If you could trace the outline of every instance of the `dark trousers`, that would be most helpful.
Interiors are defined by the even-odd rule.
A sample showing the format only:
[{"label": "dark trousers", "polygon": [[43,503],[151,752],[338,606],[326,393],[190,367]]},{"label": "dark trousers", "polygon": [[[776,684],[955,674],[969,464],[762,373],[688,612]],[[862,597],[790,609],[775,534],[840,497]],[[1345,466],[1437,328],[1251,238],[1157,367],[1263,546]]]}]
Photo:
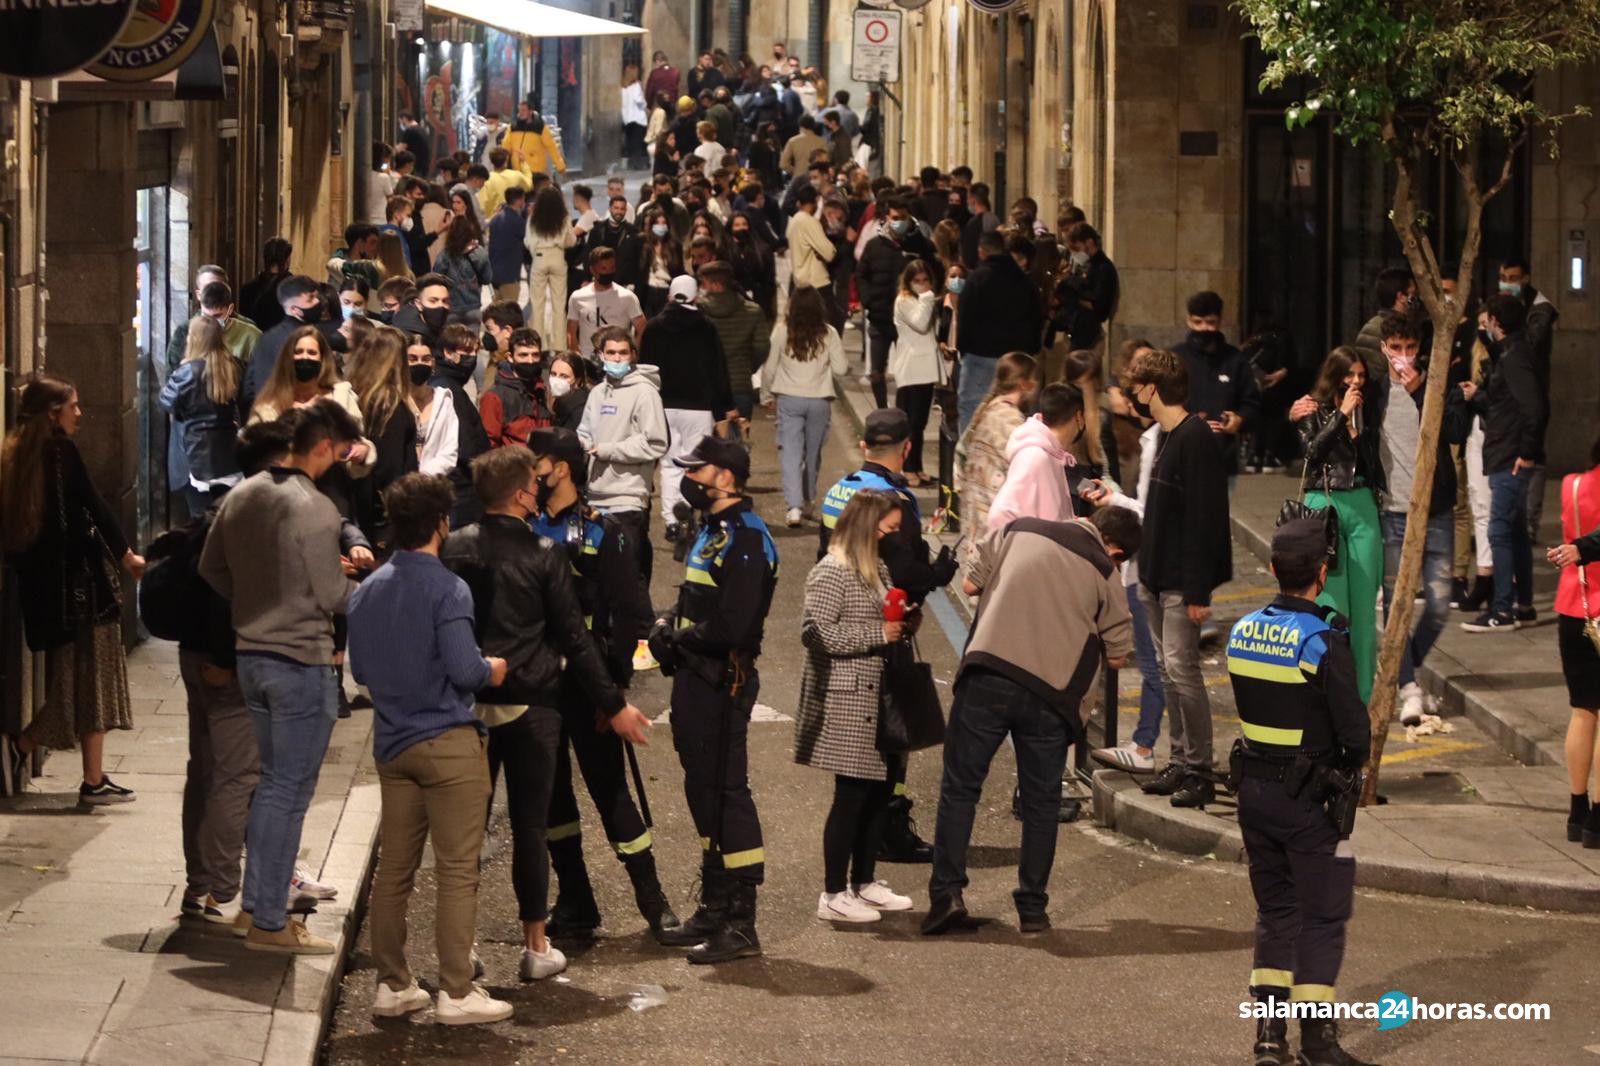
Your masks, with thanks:
[{"label": "dark trousers", "polygon": [[930,899],[944,899],[968,885],[966,866],[976,806],[994,754],[1009,733],[1014,743],[1023,824],[1017,888],[1013,894],[1019,915],[1044,914],[1048,901],[1047,887],[1056,849],[1062,778],[1068,748],[1082,731],[1029,690],[998,674],[976,669],[966,672],[957,684],[944,747],[944,766],[936,824]]},{"label": "dark trousers", "polygon": [[637,123],[628,123],[623,125],[624,143],[624,157],[632,168],[641,169],[648,164],[648,156],[645,149],[645,125]]},{"label": "dark trousers", "polygon": [[930,383],[922,385],[898,387],[895,394],[894,406],[905,412],[910,420],[910,450],[904,465],[905,473],[923,473],[923,450],[927,424],[930,416],[935,387]]},{"label": "dark trousers", "polygon": [[825,892],[841,893],[850,885],[871,884],[875,878],[875,862],[887,820],[889,799],[893,795],[894,783],[892,779],[883,781],[836,775],[833,801],[825,822],[823,840]]},{"label": "dark trousers", "polygon": [[869,319],[867,326],[867,349],[869,378],[876,408],[880,409],[888,406],[887,397],[886,375],[890,351],[897,335],[893,327],[883,327],[872,324]]},{"label": "dark trousers", "polygon": [[194,899],[208,894],[221,903],[232,900],[241,889],[241,861],[251,800],[261,772],[254,726],[236,675],[230,673],[226,681],[216,685],[201,672],[208,660],[201,653],[185,649],[180,650],[180,670],[187,696],[189,758],[182,802],[182,837],[187,877],[187,894]]},{"label": "dark trousers", "polygon": [[[653,572],[653,548],[649,540],[650,524],[650,509],[647,501],[646,508],[638,511],[612,511],[609,515],[622,525],[627,536],[633,543],[637,553],[638,563],[645,588],[648,592]],[[668,476],[679,472],[669,471]]]},{"label": "dark trousers", "polygon": [[759,885],[764,879],[764,849],[761,827],[748,780],[748,734],[750,717],[759,688],[759,675],[750,667],[736,696],[724,685],[713,685],[686,663],[678,669],[673,679],[670,721],[673,741],[683,769],[686,799],[703,848],[703,872],[723,870],[733,879]]},{"label": "dark trousers", "polygon": [[513,839],[512,878],[521,922],[543,921],[548,917],[549,866],[546,833],[562,729],[559,711],[546,707],[531,707],[514,721],[490,728],[488,749],[492,795],[501,767],[505,768],[508,818]]},{"label": "dark trousers", "polygon": [[572,772],[572,757],[574,753],[587,790],[598,812],[607,837],[619,859],[651,849],[652,838],[628,790],[623,742],[615,733],[596,731],[593,707],[575,693],[564,693],[561,713],[562,735],[556,758],[553,789],[548,812],[548,842],[553,846],[564,840],[581,840],[581,825]]},{"label": "dark trousers", "polygon": [[1533,591],[1532,553],[1527,512],[1528,491],[1534,472],[1525,469],[1519,474],[1508,469],[1488,474],[1491,496],[1488,532],[1494,565],[1492,610],[1498,613],[1510,613],[1514,607],[1531,607]]},{"label": "dark trousers", "polygon": [[1305,796],[1289,797],[1281,783],[1248,777],[1240,784],[1238,819],[1248,857],[1250,880],[1257,907],[1256,942],[1250,986],[1257,998],[1330,1000],[1344,954],[1346,924],[1351,915],[1355,867],[1354,858],[1336,856],[1338,836],[1324,810]]}]

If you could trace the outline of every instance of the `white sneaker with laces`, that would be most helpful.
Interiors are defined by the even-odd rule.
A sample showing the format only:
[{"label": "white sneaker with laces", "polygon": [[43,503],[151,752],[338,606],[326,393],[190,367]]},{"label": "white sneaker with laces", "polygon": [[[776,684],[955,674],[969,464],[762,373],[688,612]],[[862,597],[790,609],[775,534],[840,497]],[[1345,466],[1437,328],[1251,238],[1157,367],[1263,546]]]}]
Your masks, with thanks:
[{"label": "white sneaker with laces", "polygon": [[377,983],[376,994],[370,1011],[374,1016],[385,1017],[400,1017],[410,1013],[424,1009],[432,1003],[432,997],[413,980],[406,988],[397,992],[391,989],[381,980]]},{"label": "white sneaker with laces", "polygon": [[786,525],[791,528],[796,528],[802,525],[802,509],[795,507],[791,507],[786,511],[785,518]]},{"label": "white sneaker with laces", "polygon": [[494,999],[480,986],[474,984],[466,995],[458,999],[452,997],[442,990],[437,995],[435,1021],[445,1025],[464,1025],[493,1023],[509,1019],[513,1012],[512,1004]]},{"label": "white sneaker with laces", "polygon": [[1153,773],[1155,769],[1153,750],[1150,754],[1140,754],[1137,745],[1130,741],[1117,747],[1096,749],[1090,752],[1091,758],[1102,765],[1130,773]]},{"label": "white sneaker with laces", "polygon": [[313,879],[308,868],[304,864],[296,863],[291,882],[291,888],[294,893],[312,896],[318,899],[329,900],[336,898],[338,894],[338,888],[320,883]]},{"label": "white sneaker with laces", "polygon": [[563,953],[547,940],[546,950],[542,953],[525,948],[522,953],[519,971],[521,980],[526,981],[541,980],[559,974],[567,968],[567,960]]},{"label": "white sneaker with laces", "polygon": [[854,895],[857,900],[880,911],[902,911],[911,909],[913,902],[909,896],[896,893],[882,880],[877,880],[872,883],[854,886]]},{"label": "white sneaker with laces", "polygon": [[1400,707],[1399,718],[1402,725],[1409,726],[1422,724],[1424,712],[1424,703],[1422,691],[1418,684],[1414,681],[1400,688],[1399,693]]},{"label": "white sneaker with laces", "polygon": [[241,912],[242,902],[242,893],[238,893],[229,901],[219,902],[211,895],[204,896],[202,914],[205,920],[217,924],[233,926]]},{"label": "white sneaker with laces", "polygon": [[881,917],[879,910],[863,902],[850,891],[836,893],[822,893],[819,898],[817,916],[819,920],[862,924],[880,921]]}]

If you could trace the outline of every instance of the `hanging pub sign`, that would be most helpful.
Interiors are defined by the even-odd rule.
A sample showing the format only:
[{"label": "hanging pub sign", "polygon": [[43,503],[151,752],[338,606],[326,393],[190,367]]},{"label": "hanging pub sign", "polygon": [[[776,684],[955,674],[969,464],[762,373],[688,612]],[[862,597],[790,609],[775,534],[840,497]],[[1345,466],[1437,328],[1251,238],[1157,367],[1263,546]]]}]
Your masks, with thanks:
[{"label": "hanging pub sign", "polygon": [[1017,5],[1021,0],[968,0],[969,4],[983,11],[991,13],[1001,13]]},{"label": "hanging pub sign", "polygon": [[21,78],[50,78],[76,71],[100,56],[122,33],[134,11],[136,0],[84,0],[68,5],[39,0],[5,0],[0,3],[0,74]]},{"label": "hanging pub sign", "polygon": [[129,82],[155,79],[179,67],[202,43],[211,24],[215,0],[137,0],[134,14],[119,37],[87,70],[92,74],[108,80]]}]

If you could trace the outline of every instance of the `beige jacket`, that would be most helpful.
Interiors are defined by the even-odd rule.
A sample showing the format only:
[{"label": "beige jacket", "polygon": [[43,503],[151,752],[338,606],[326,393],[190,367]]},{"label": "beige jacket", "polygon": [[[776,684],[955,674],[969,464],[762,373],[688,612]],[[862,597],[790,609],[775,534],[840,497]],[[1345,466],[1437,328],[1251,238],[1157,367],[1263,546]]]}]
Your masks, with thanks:
[{"label": "beige jacket", "polygon": [[835,258],[836,250],[816,216],[800,210],[790,220],[786,233],[792,270],[793,285],[798,286],[808,285],[825,290],[832,283],[827,266]]}]

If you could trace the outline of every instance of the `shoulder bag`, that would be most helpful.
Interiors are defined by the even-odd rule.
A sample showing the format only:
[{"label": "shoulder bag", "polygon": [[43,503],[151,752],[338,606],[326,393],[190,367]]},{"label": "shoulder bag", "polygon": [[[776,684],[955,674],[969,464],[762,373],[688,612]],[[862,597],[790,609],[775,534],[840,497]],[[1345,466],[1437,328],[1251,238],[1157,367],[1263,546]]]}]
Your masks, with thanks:
[{"label": "shoulder bag", "polygon": [[945,732],[944,714],[930,664],[918,660],[912,642],[903,639],[886,650],[881,684],[876,746],[885,755],[903,754],[943,744]]},{"label": "shoulder bag", "polygon": [[1301,519],[1311,519],[1320,522],[1324,529],[1329,572],[1335,571],[1338,566],[1339,520],[1337,511],[1331,502],[1331,493],[1328,489],[1328,465],[1323,465],[1323,491],[1330,501],[1328,505],[1320,508],[1311,507],[1305,501],[1306,476],[1309,464],[1304,468],[1296,498],[1285,500],[1280,509],[1276,525],[1281,526],[1288,522]]}]

